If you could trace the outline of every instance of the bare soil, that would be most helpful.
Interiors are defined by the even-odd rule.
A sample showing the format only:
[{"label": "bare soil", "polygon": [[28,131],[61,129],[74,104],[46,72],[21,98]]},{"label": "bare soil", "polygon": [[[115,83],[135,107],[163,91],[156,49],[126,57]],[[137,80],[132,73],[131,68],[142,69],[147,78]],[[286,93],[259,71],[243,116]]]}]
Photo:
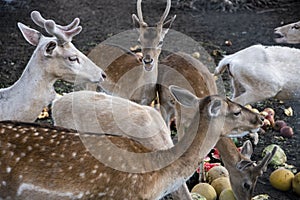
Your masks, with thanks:
[{"label": "bare soil", "polygon": [[[82,52],[87,53],[96,45],[110,36],[132,28],[131,14],[136,12],[136,0],[91,0],[87,1],[73,0],[55,0],[49,1],[39,0],[21,0],[10,3],[0,1],[0,88],[6,87],[13,84],[20,76],[34,50],[24,39],[17,27],[17,21],[35,27],[30,18],[30,11],[39,10],[45,17],[55,19],[58,24],[66,24],[70,22],[76,17],[80,17],[83,28],[82,34],[74,38],[74,43]],[[196,1],[194,10],[182,4],[177,5],[175,0],[173,0],[170,15],[178,15],[172,29],[184,33],[200,43],[217,63],[221,57],[220,53],[230,54],[254,44],[274,45],[273,36],[273,29],[278,26],[300,20],[300,2],[297,0],[277,1],[272,5],[253,6],[251,10],[237,8],[234,12],[216,10],[213,6],[199,7]],[[275,109],[277,119],[284,119],[294,129],[295,135],[290,139],[278,139],[279,133],[271,130],[260,136],[259,142],[254,151],[253,160],[260,160],[262,149],[266,146],[273,143],[277,144],[283,148],[287,155],[288,159],[287,163],[295,166],[298,172],[300,171],[300,159],[299,155],[300,137],[300,105],[299,101],[281,103],[276,100],[272,99],[254,105],[260,109],[271,107]],[[274,168],[270,165],[267,172],[259,179],[254,194],[268,194],[271,200],[295,200],[300,198],[290,191],[286,192],[281,192],[273,188],[268,181],[268,177]],[[165,1],[145,1],[143,8],[146,21],[158,20],[165,7]],[[287,117],[283,112],[283,108],[293,107],[294,113],[293,117]],[[228,79],[225,74],[224,79],[229,95]],[[233,44],[228,46],[224,43],[228,40]],[[285,45],[299,48],[300,45]]]}]

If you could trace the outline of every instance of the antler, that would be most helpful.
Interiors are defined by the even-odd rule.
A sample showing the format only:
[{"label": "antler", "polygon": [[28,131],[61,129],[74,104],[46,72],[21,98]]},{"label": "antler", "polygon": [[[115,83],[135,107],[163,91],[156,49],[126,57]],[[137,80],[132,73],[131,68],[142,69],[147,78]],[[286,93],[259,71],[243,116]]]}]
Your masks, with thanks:
[{"label": "antler", "polygon": [[142,13],[142,9],[141,4],[142,0],[138,0],[137,3],[137,13],[140,23],[144,22]]},{"label": "antler", "polygon": [[38,11],[34,11],[31,13],[31,17],[34,23],[43,28],[51,35],[55,36],[56,37],[63,43],[71,42],[73,37],[80,33],[82,29],[82,27],[80,26],[78,26],[80,22],[79,18],[75,18],[69,25],[64,26],[58,25],[52,20],[48,20],[44,19]]},{"label": "antler", "polygon": [[171,6],[171,0],[167,0],[167,6],[162,16],[161,17],[160,21],[158,22],[162,24],[163,24],[167,17],[167,16],[169,13]]}]

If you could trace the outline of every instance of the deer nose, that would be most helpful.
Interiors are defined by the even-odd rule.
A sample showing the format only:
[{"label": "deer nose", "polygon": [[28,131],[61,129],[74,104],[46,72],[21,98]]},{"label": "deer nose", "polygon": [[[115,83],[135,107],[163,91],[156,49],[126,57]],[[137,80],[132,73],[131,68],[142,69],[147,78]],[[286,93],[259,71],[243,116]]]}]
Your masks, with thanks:
[{"label": "deer nose", "polygon": [[263,125],[265,118],[263,115],[259,115],[259,118],[258,116],[260,123],[261,121],[262,126]]},{"label": "deer nose", "polygon": [[103,82],[106,78],[107,77],[106,73],[102,71],[100,77],[100,81],[98,82]]},{"label": "deer nose", "polygon": [[146,55],[143,59],[143,63],[146,64],[150,64],[154,61],[153,60],[150,55]]}]

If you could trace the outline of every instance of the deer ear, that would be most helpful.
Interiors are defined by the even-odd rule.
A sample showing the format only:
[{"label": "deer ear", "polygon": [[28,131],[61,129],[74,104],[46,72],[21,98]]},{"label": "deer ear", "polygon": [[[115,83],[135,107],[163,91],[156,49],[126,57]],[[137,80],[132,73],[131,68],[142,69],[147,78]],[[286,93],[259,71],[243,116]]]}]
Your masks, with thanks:
[{"label": "deer ear", "polygon": [[47,43],[44,53],[44,55],[48,57],[52,55],[53,55],[53,53],[55,49],[57,46],[57,42],[53,41],[51,41]]},{"label": "deer ear", "polygon": [[245,156],[246,158],[250,159],[252,154],[253,154],[253,150],[252,143],[248,140],[246,141],[245,141],[243,145],[241,150],[241,154]]},{"label": "deer ear", "polygon": [[198,101],[199,99],[193,94],[187,90],[179,87],[177,86],[172,85],[168,87],[172,95],[178,103],[186,107],[196,107],[198,105]]},{"label": "deer ear", "polygon": [[210,116],[212,117],[216,117],[219,116],[219,115],[221,111],[222,104],[221,100],[218,99],[214,99],[210,102],[208,111]]},{"label": "deer ear", "polygon": [[29,42],[31,45],[36,46],[37,46],[39,42],[41,35],[41,33],[35,30],[30,28],[23,24],[19,22],[17,23],[19,24],[17,24],[22,34],[28,43]]}]

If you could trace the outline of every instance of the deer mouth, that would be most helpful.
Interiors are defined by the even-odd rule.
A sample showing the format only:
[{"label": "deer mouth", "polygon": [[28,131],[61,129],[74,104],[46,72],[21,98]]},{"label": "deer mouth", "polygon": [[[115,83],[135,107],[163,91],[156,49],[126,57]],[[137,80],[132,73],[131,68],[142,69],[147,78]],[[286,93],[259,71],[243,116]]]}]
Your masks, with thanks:
[{"label": "deer mouth", "polygon": [[257,128],[249,130],[235,129],[230,132],[232,133],[227,134],[226,137],[231,137],[229,138],[236,137],[242,137],[250,133],[255,133],[259,131],[260,129],[261,128]]},{"label": "deer mouth", "polygon": [[153,70],[154,66],[154,63],[152,62],[150,63],[146,63],[148,64],[144,63],[143,68],[144,66],[145,71],[149,72]]},{"label": "deer mouth", "polygon": [[276,43],[285,43],[286,42],[286,38],[284,34],[278,31],[275,31],[274,34],[274,39]]}]

